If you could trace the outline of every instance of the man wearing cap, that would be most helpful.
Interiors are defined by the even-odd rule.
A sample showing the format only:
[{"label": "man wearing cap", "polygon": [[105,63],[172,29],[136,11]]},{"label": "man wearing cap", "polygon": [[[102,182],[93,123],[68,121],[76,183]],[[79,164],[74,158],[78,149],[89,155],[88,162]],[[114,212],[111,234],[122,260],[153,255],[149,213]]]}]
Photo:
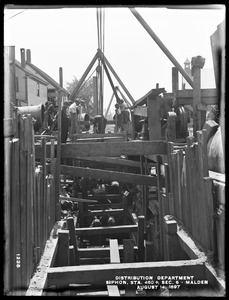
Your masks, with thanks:
[{"label": "man wearing cap", "polygon": [[72,134],[79,133],[78,119],[78,115],[80,112],[80,106],[81,100],[80,98],[76,98],[73,103],[69,106],[69,110],[71,123],[71,128],[70,133]]}]

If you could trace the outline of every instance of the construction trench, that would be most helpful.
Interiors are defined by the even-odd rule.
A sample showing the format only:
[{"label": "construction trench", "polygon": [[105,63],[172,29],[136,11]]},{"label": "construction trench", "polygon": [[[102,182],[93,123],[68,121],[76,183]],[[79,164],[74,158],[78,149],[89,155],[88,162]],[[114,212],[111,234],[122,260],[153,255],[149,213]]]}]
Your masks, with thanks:
[{"label": "construction trench", "polygon": [[[192,58],[193,79],[187,78],[193,90],[178,90],[178,71],[184,73],[168,51],[159,40],[160,47],[176,66],[172,70],[172,82],[173,90],[170,94],[158,86],[136,101],[129,97],[131,122],[123,133],[106,132],[98,134],[88,130],[70,136],[70,141],[65,144],[61,143],[61,117],[56,135],[39,135],[34,132],[31,113],[21,114],[15,111],[15,117],[11,121],[4,139],[8,144],[8,160],[12,176],[6,174],[10,183],[10,210],[7,230],[10,236],[6,258],[10,261],[8,272],[10,295],[71,296],[225,296],[224,259],[224,204],[225,174],[209,170],[207,151],[207,142],[220,126],[213,121],[208,121],[203,117],[208,105],[218,105],[218,96],[217,89],[200,89],[200,75],[203,60],[200,56]],[[115,76],[117,75],[99,49],[70,97],[74,98],[96,60],[100,58]],[[176,101],[177,110],[167,114],[166,127],[162,126],[160,115],[162,96],[165,101]],[[189,123],[183,105],[193,106],[193,123]],[[140,132],[136,133],[135,115],[143,120]],[[132,12],[147,31],[151,31],[136,12],[133,8]],[[59,90],[59,116],[62,100],[62,94]],[[128,96],[128,91],[117,76],[120,84]],[[80,125],[88,125],[88,120],[83,120]]]}]

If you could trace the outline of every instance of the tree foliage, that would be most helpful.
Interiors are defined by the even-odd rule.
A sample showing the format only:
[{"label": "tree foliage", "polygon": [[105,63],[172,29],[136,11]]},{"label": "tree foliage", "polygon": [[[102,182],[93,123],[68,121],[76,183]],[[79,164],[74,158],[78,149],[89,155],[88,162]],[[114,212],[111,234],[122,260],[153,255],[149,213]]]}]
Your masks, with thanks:
[{"label": "tree foliage", "polygon": [[[78,98],[80,98],[85,101],[85,112],[89,114],[90,115],[92,115],[93,105],[92,98],[93,100],[93,78],[90,79],[85,81],[84,81],[81,87],[76,96]],[[66,84],[66,88],[68,92],[72,93],[79,81],[76,77],[77,76],[74,76],[72,82],[67,82]]]}]

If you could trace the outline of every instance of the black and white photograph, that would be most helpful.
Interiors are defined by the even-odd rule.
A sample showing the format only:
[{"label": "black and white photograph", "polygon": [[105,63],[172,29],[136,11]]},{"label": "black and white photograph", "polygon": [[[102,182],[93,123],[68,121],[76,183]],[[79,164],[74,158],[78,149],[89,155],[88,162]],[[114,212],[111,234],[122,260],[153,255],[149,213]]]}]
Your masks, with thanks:
[{"label": "black and white photograph", "polygon": [[3,11],[3,61],[4,65],[3,122],[4,143],[3,268],[3,296],[143,297],[226,297],[225,251],[225,141],[226,5],[216,3],[196,5],[67,5],[30,5],[5,4]]}]

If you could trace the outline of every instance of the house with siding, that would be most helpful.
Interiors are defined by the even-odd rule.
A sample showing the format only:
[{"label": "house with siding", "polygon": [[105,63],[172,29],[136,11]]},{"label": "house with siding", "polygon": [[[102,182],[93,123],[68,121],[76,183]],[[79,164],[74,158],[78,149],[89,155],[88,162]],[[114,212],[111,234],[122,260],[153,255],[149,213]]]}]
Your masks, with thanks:
[{"label": "house with siding", "polygon": [[16,106],[29,106],[34,105],[45,104],[49,100],[53,100],[57,106],[57,95],[59,90],[61,90],[63,95],[63,101],[68,99],[69,92],[65,89],[53,79],[46,73],[33,64],[31,62],[31,53],[30,49],[27,49],[27,60],[25,54],[25,48],[20,49],[21,53],[21,63],[15,59],[15,78],[16,100]]},{"label": "house with siding", "polygon": [[23,60],[21,63],[15,59],[15,82],[16,106],[26,106],[37,105],[42,103],[44,105],[47,100],[47,91],[48,83],[45,79],[40,78],[26,68],[25,62]]},{"label": "house with siding", "polygon": [[47,96],[49,101],[55,100],[57,106],[58,103],[57,102],[58,91],[61,90],[62,92],[63,98],[62,96],[62,101],[68,100],[69,94],[69,92],[65,89],[62,87],[62,83],[60,84],[57,82],[46,73],[42,70],[33,64],[32,65],[31,58],[31,51],[32,50],[28,49],[26,51],[26,67],[29,71],[33,73],[38,77],[48,82],[47,91]]}]

